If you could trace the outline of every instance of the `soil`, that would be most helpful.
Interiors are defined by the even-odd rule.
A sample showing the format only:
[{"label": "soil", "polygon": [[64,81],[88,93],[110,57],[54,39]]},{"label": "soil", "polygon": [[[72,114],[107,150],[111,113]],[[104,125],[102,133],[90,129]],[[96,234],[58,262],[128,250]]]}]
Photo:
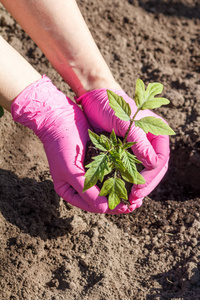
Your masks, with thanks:
[{"label": "soil", "polygon": [[[200,0],[115,0],[111,1],[101,0],[77,0],[79,6],[97,44],[116,78],[127,93],[132,96],[136,79],[140,78],[146,83],[156,81],[162,82],[164,86],[164,96],[170,99],[171,103],[168,107],[161,108],[156,111],[166,119],[176,132],[176,136],[171,137],[171,156],[168,173],[159,185],[144,201],[142,206],[129,215],[111,216],[87,213],[68,204],[55,193],[46,158],[41,142],[30,130],[13,122],[8,112],[0,121],[0,158],[1,162],[0,177],[0,203],[1,245],[0,249],[1,279],[0,298],[4,300],[36,300],[40,299],[55,300],[70,299],[93,300],[164,299],[195,300],[200,299],[200,174],[200,51]],[[0,5],[0,30],[3,37],[42,74],[49,76],[58,88],[71,97],[75,96],[31,39]]]}]

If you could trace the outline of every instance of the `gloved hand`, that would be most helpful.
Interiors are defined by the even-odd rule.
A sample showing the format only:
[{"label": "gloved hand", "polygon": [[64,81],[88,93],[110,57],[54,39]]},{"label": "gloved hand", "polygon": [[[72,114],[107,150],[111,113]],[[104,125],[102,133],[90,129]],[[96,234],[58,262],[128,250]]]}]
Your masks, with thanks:
[{"label": "gloved hand", "polygon": [[[143,130],[133,124],[128,136],[127,141],[132,142],[138,142],[132,146],[132,151],[143,164],[145,168],[141,172],[141,173],[145,179],[146,183],[141,185],[133,185],[129,198],[129,202],[132,204],[129,208],[130,210],[135,208],[136,203],[142,204],[142,199],[150,193],[159,183],[168,169],[169,151],[169,137],[160,135],[156,136],[150,133],[146,134]],[[115,114],[112,108],[110,107],[106,89],[92,90],[76,99],[77,103],[82,105],[84,113],[95,132],[100,132],[104,131],[111,132],[114,128],[116,135],[124,137],[128,127],[129,122],[121,120],[114,115]],[[132,112],[131,115],[132,118],[137,109],[135,102],[122,90],[112,90],[117,94],[123,97],[127,103],[129,103]],[[144,110],[139,112],[136,118],[138,120],[144,117],[151,116],[159,117],[156,114],[149,110]]]},{"label": "gloved hand", "polygon": [[12,103],[11,112],[14,120],[32,129],[42,142],[47,156],[56,192],[65,200],[75,206],[87,211],[97,213],[126,213],[130,211],[125,204],[119,204],[114,211],[109,210],[107,198],[99,196],[99,189],[95,186],[82,193],[85,177],[84,178],[85,171],[83,165],[86,144],[88,139],[88,129],[90,127],[86,118],[81,109],[53,85],[49,78],[43,76],[40,80],[32,84],[20,93]]}]

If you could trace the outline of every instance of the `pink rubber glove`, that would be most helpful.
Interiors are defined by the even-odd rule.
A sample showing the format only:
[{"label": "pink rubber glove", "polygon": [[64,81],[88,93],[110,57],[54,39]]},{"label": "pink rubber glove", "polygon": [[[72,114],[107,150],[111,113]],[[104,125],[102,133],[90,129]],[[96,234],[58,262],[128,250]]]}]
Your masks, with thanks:
[{"label": "pink rubber glove", "polygon": [[[143,130],[133,125],[128,136],[127,141],[132,142],[137,142],[132,148],[133,152],[143,164],[145,168],[141,173],[145,179],[146,183],[142,185],[133,185],[129,199],[131,206],[128,207],[130,211],[134,209],[142,204],[142,199],[150,193],[159,183],[168,169],[169,151],[169,137],[160,135],[156,136],[150,133],[146,134]],[[104,131],[111,132],[113,128],[118,136],[124,137],[128,127],[129,122],[121,120],[114,115],[114,111],[110,108],[106,89],[99,89],[87,93],[76,99],[77,103],[82,105],[85,115],[96,132],[100,132]],[[127,103],[129,103],[132,112],[131,116],[133,116],[137,109],[135,102],[122,90],[112,90],[117,94],[123,97]],[[138,120],[143,117],[150,116],[159,117],[150,110],[144,110],[139,112],[136,118]]]},{"label": "pink rubber glove", "polygon": [[82,193],[85,177],[84,178],[85,171],[83,165],[86,143],[88,139],[88,132],[89,124],[84,114],[80,108],[53,85],[49,78],[43,76],[40,80],[30,85],[14,100],[11,108],[11,112],[14,120],[32,129],[42,142],[47,156],[56,192],[65,200],[75,206],[87,211],[97,213],[125,213],[129,212],[126,205],[119,204],[115,210],[109,211],[107,198],[99,196],[99,189],[95,186],[83,193]]}]

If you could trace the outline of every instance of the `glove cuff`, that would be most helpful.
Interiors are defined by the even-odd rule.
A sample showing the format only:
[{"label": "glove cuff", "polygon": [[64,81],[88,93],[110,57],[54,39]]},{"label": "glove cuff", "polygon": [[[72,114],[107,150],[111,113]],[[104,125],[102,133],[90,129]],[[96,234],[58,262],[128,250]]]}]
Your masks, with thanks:
[{"label": "glove cuff", "polygon": [[44,117],[40,118],[40,116],[42,109],[45,105],[45,101],[47,97],[42,96],[46,93],[47,95],[48,93],[49,88],[52,84],[50,79],[44,75],[43,74],[42,78],[26,87],[14,100],[11,106],[11,113],[14,121],[18,122],[31,129],[36,133],[39,129],[41,125],[43,118]]},{"label": "glove cuff", "polygon": [[24,89],[14,100],[11,107],[11,113],[14,121],[20,122],[19,121],[20,116],[26,113],[27,104],[31,102],[36,100],[36,94],[40,87],[46,83],[51,81],[47,76],[43,75],[42,78],[34,82]]},{"label": "glove cuff", "polygon": [[72,109],[72,101],[66,97],[63,93],[56,88],[51,81],[47,76],[43,75],[41,79],[33,83],[23,90],[15,99],[12,104],[11,109],[11,113],[14,121],[20,123],[29,128],[33,130],[36,135],[41,139],[46,132],[50,131],[52,127],[56,124],[57,127],[62,127],[61,123],[59,116],[67,110],[69,114]]}]

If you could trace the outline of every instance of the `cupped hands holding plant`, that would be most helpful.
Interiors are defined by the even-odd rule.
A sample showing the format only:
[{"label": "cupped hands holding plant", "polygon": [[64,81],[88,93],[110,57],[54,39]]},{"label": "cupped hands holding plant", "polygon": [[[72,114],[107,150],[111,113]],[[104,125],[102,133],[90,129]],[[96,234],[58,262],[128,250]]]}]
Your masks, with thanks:
[{"label": "cupped hands holding plant", "polygon": [[123,204],[114,210],[114,212],[109,209],[106,197],[99,196],[96,192],[96,186],[82,194],[84,183],[84,179],[85,171],[83,165],[86,145],[88,138],[88,130],[90,126],[81,109],[60,91],[56,88],[48,77],[44,76],[41,79],[31,84],[18,95],[12,103],[11,112],[14,120],[33,130],[43,144],[47,157],[56,192],[65,200],[75,206],[84,210],[95,213],[122,213],[127,210],[127,206]]},{"label": "cupped hands holding plant", "polygon": [[[163,85],[159,83],[149,83],[146,90],[143,81],[138,79],[136,83],[135,96],[134,100],[128,97],[123,91],[99,90],[93,91],[80,97],[77,101],[82,104],[85,113],[93,127],[97,131],[106,131],[111,132],[110,139],[102,134],[99,136],[89,130],[89,136],[96,148],[100,150],[100,155],[93,157],[93,161],[85,168],[89,168],[85,176],[86,177],[83,192],[89,189],[99,181],[103,182],[105,176],[111,173],[113,175],[104,182],[99,195],[108,197],[109,208],[114,209],[121,201],[121,199],[128,200],[127,192],[124,180],[134,184],[129,200],[132,205],[136,204],[138,200],[149,194],[162,178],[167,170],[169,153],[169,140],[168,136],[176,133],[168,126],[166,122],[149,110],[168,104],[169,100],[164,97],[154,97],[163,91]],[[137,170],[136,163],[143,163],[145,168],[140,174]],[[136,156],[127,151],[130,147]],[[123,138],[122,142],[116,135]]]},{"label": "cupped hands holding plant", "polygon": [[[160,123],[161,118],[149,110],[169,102],[161,98],[154,98],[154,96],[162,92],[162,84],[149,84],[146,91],[142,82],[137,80],[135,102],[123,91],[115,80],[109,68],[96,45],[82,16],[75,0],[60,0],[56,1],[46,0],[37,1],[15,0],[3,0],[2,3],[5,7],[40,48],[54,67],[78,97],[77,102],[82,105],[83,111],[73,102],[54,87],[49,79],[40,76],[28,63],[0,38],[0,104],[9,111],[13,101],[12,110],[13,119],[32,129],[42,141],[46,152],[55,188],[58,194],[71,204],[91,212],[102,213],[129,213],[142,204],[142,199],[154,189],[163,177],[168,167],[169,151],[169,139],[167,135],[173,133],[166,130],[166,123]],[[91,125],[96,134],[90,132],[90,136],[101,149],[100,158],[95,158],[94,163],[90,166],[85,179],[85,171],[83,164],[88,133]],[[97,177],[100,181],[114,168],[114,178],[105,183],[100,193],[99,188],[95,185]],[[121,177],[129,181],[133,184],[129,198],[124,189],[124,184],[117,175],[120,171]],[[111,133],[110,140],[102,136],[97,137],[97,133],[104,131]],[[141,161],[144,167],[140,175],[136,169],[135,163]],[[122,198],[128,198],[130,205],[119,203]],[[95,162],[97,170],[95,177],[93,171]],[[29,92],[25,102],[23,97]],[[130,146],[132,153],[126,151]],[[0,108],[0,117],[4,110]],[[108,207],[107,194],[110,208]],[[108,154],[109,159],[104,156]],[[122,137],[122,141],[117,137]]]}]

